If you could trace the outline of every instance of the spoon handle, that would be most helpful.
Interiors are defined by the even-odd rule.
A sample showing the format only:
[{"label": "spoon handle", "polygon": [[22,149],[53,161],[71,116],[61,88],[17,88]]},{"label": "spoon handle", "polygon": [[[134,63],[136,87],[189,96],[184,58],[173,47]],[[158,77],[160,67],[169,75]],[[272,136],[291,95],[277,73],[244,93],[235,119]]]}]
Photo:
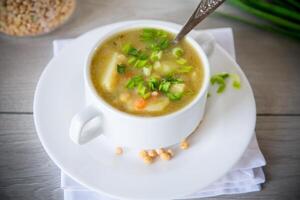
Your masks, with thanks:
[{"label": "spoon handle", "polygon": [[210,14],[224,2],[226,0],[201,0],[198,6],[192,15],[180,31],[177,35],[173,42],[174,43],[176,44],[198,24],[205,18]]}]

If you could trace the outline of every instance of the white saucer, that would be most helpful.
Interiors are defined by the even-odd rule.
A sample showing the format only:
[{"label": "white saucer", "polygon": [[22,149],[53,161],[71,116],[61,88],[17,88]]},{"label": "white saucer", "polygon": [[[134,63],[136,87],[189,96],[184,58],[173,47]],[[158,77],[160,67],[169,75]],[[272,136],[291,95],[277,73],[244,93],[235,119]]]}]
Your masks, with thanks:
[{"label": "white saucer", "polygon": [[[235,90],[229,85],[224,93],[220,95],[216,94],[214,88],[211,89],[211,96],[208,100],[205,118],[198,130],[190,139],[191,147],[187,150],[174,152],[178,154],[169,162],[158,161],[147,167],[138,156],[135,150],[126,149],[123,156],[114,156],[114,146],[108,143],[104,137],[100,137],[85,145],[81,146],[72,143],[68,135],[69,124],[72,116],[84,106],[83,73],[84,58],[87,53],[86,49],[90,48],[100,35],[104,34],[113,27],[126,23],[131,24],[137,21],[130,21],[104,26],[89,32],[81,36],[61,51],[59,55],[54,57],[49,63],[42,74],[36,89],[34,101],[34,120],[38,135],[46,151],[54,162],[68,175],[81,184],[97,192],[105,194],[115,198],[136,199],[172,199],[188,195],[210,184],[220,178],[233,167],[245,151],[254,131],[256,116],[256,111],[254,97],[248,81],[241,69],[229,55],[218,44],[210,58],[212,74],[222,72],[239,73],[243,87],[239,90]],[[171,26],[178,27],[178,25],[167,23]]]}]

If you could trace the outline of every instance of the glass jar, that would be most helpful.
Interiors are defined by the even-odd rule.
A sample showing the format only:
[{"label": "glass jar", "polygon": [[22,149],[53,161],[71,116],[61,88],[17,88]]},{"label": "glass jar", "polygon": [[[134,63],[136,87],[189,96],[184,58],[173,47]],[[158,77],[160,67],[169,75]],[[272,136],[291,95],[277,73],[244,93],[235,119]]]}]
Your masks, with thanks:
[{"label": "glass jar", "polygon": [[4,33],[8,35],[17,36],[33,36],[45,34],[50,32],[62,25],[71,17],[74,12],[76,5],[76,0],[0,0],[0,32]]}]

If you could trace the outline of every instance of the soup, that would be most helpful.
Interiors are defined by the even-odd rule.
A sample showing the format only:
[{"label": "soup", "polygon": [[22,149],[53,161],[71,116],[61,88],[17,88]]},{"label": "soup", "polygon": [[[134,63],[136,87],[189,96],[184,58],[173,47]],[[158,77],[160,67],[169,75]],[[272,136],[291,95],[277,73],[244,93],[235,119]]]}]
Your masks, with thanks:
[{"label": "soup", "polygon": [[114,107],[124,112],[136,115],[145,116],[156,116],[165,115],[177,111],[190,103],[197,95],[203,83],[204,73],[201,61],[195,49],[185,40],[180,41],[177,45],[171,45],[170,42],[175,36],[171,33],[158,29],[147,28],[143,29],[134,29],[114,35],[105,41],[96,49],[91,61],[91,66],[90,70],[92,82],[98,94],[108,103]]}]

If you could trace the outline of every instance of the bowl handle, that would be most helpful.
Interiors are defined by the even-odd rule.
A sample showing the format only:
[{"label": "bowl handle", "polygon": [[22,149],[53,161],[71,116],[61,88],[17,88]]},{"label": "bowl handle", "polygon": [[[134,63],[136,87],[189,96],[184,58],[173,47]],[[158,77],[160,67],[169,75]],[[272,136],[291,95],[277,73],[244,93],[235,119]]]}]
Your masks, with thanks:
[{"label": "bowl handle", "polygon": [[73,117],[70,124],[69,135],[72,141],[77,144],[84,144],[92,140],[98,136],[103,132],[102,127],[103,122],[102,119],[101,112],[96,108],[92,105],[89,105],[82,110]]},{"label": "bowl handle", "polygon": [[206,31],[195,31],[195,34],[193,38],[198,42],[208,57],[210,57],[212,54],[214,50],[216,42],[215,37],[211,34]]}]

